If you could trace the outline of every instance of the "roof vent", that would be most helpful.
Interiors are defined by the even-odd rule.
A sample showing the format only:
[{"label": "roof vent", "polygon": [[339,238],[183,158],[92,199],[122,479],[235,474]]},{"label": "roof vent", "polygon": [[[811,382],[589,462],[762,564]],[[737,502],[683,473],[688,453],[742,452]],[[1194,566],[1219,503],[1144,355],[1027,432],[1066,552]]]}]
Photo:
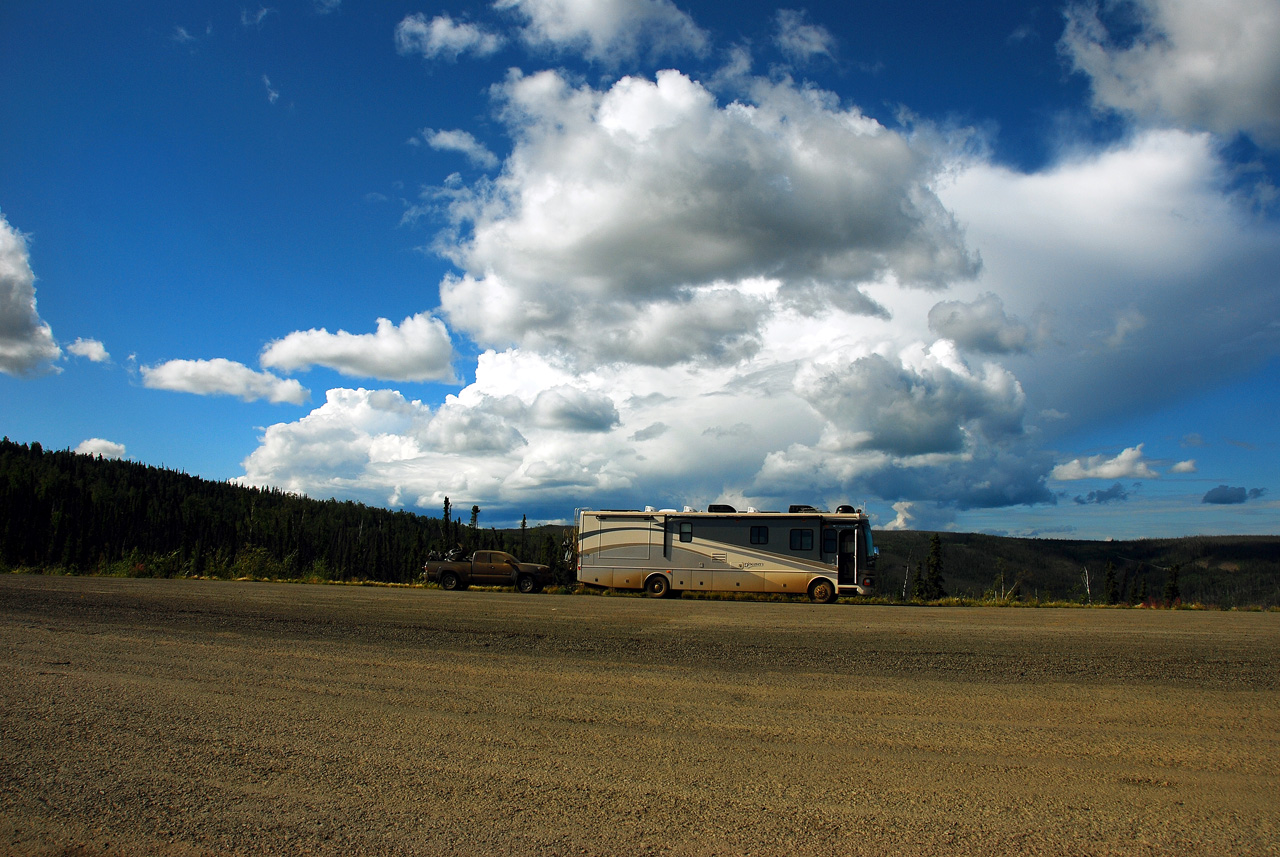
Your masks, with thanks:
[{"label": "roof vent", "polygon": [[811,505],[803,504],[793,504],[789,506],[789,513],[816,513],[820,511]]},{"label": "roof vent", "polygon": [[714,513],[736,513],[737,510],[732,505],[720,504],[711,504],[706,511]]},{"label": "roof vent", "polygon": [[849,514],[856,513],[857,510],[851,505],[841,505],[837,507],[836,512],[838,514]]},{"label": "roof vent", "polygon": [[690,506],[685,505],[682,510],[685,513],[696,513],[698,510]]}]

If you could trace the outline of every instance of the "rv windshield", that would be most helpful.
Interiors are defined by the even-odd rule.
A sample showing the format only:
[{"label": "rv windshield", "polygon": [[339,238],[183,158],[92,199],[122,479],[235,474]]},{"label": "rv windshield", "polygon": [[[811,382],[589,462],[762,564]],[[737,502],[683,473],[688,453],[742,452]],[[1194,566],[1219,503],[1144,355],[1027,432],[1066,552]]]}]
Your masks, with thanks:
[{"label": "rv windshield", "polygon": [[865,527],[867,554],[869,556],[873,556],[877,555],[878,550],[874,547],[871,527],[868,523]]}]

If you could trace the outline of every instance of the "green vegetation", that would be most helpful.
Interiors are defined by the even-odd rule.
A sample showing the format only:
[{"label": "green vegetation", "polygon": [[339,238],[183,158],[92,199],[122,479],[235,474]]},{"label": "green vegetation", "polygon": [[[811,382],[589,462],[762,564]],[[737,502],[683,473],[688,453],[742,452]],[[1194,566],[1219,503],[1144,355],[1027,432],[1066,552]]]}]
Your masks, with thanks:
[{"label": "green vegetation", "polygon": [[[472,507],[470,527],[452,519],[437,519],[334,500],[318,501],[272,489],[245,488],[126,461],[110,460],[10,442],[0,440],[0,570],[144,577],[204,576],[209,577],[405,583],[416,579],[428,554],[457,545],[468,551],[482,548],[518,551],[520,533],[478,528],[479,507]],[[520,558],[551,565],[566,582],[570,575],[563,559],[560,527],[529,528],[523,537],[530,547]]]}]

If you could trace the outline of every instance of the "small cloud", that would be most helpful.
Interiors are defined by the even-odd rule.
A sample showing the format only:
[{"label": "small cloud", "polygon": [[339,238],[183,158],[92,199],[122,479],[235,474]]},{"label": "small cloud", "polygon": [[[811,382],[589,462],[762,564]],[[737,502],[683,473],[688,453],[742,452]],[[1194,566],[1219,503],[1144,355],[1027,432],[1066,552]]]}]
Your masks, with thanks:
[{"label": "small cloud", "polygon": [[1189,433],[1182,438],[1181,445],[1185,448],[1204,447],[1208,444],[1199,433]]},{"label": "small cloud", "polygon": [[611,399],[602,393],[577,389],[565,385],[541,391],[530,408],[535,424],[541,427],[576,432],[606,432],[618,423],[619,415]]},{"label": "small cloud", "polygon": [[125,457],[126,451],[125,445],[100,438],[90,438],[81,442],[73,451],[78,454],[94,456],[110,459],[121,459]]},{"label": "small cloud", "polygon": [[1011,44],[1017,44],[1025,42],[1037,41],[1039,37],[1038,33],[1032,25],[1024,24],[1014,29],[1006,39],[1006,43]]},{"label": "small cloud", "polygon": [[1250,500],[1259,499],[1267,493],[1265,488],[1246,489],[1242,487],[1233,487],[1225,485],[1220,485],[1206,492],[1201,503],[1220,505],[1231,505],[1242,504]]},{"label": "small cloud", "polygon": [[398,381],[434,381],[451,382],[455,380],[451,363],[453,351],[450,337],[444,323],[425,312],[403,319],[399,326],[384,318],[377,319],[375,333],[353,334],[341,329],[332,334],[324,328],[293,332],[268,344],[260,358],[261,365],[287,372],[309,369],[313,365],[325,366],[352,377],[367,377]]},{"label": "small cloud", "polygon": [[835,39],[825,27],[808,23],[806,12],[789,9],[779,9],[776,18],[778,30],[775,41],[782,53],[795,62],[807,62],[816,56],[832,57],[835,45]]},{"label": "small cloud", "polygon": [[1105,504],[1113,502],[1122,502],[1128,499],[1130,492],[1125,489],[1120,482],[1116,482],[1111,488],[1101,491],[1091,491],[1088,495],[1075,497],[1074,502],[1080,505]]},{"label": "small cloud", "polygon": [[1071,481],[1098,478],[1104,479],[1131,478],[1153,479],[1159,477],[1158,473],[1150,468],[1143,458],[1143,443],[1131,448],[1127,448],[1113,458],[1108,458],[1102,455],[1078,458],[1057,466],[1051,471],[1051,478],[1062,481]]},{"label": "small cloud", "polygon": [[283,379],[269,373],[257,372],[242,364],[221,358],[210,360],[174,360],[155,366],[142,366],[141,371],[144,387],[205,395],[233,395],[247,402],[265,399],[273,403],[288,403],[302,405],[311,393],[294,379]]},{"label": "small cloud", "polygon": [[718,439],[724,439],[740,437],[749,437],[752,433],[751,426],[746,423],[740,422],[730,426],[715,426],[708,428],[703,431],[702,436]]},{"label": "small cloud", "polygon": [[246,9],[242,9],[241,18],[241,23],[243,27],[258,27],[267,16],[276,10],[263,7],[256,12],[251,13]]},{"label": "small cloud", "polygon": [[110,362],[110,355],[99,340],[78,338],[67,347],[67,351],[73,355],[86,358],[95,363],[103,363]]},{"label": "small cloud", "polygon": [[279,92],[275,89],[272,86],[268,76],[265,74],[261,77],[266,90],[267,96],[269,103],[274,104],[276,103],[279,97]]},{"label": "small cloud", "polygon": [[1117,313],[1113,330],[1105,341],[1110,348],[1117,349],[1121,347],[1129,340],[1130,336],[1146,327],[1148,321],[1137,309],[1130,309]]},{"label": "small cloud", "polygon": [[1186,474],[1198,472],[1195,459],[1190,459],[1185,461],[1179,462],[1173,465],[1169,472],[1179,474]]},{"label": "small cloud", "polygon": [[660,422],[655,422],[649,426],[634,433],[629,439],[633,441],[643,441],[655,439],[669,431],[670,427],[664,423]]},{"label": "small cloud", "polygon": [[474,164],[483,168],[492,169],[498,166],[499,159],[470,133],[460,130],[439,131],[428,128],[422,131],[422,139],[433,149],[443,151],[456,151],[462,153]]},{"label": "small cloud", "polygon": [[1009,354],[1025,352],[1031,347],[1033,337],[1028,326],[1006,315],[1001,299],[993,293],[986,293],[973,302],[946,301],[936,304],[927,315],[930,329],[938,335],[953,341],[962,348],[989,354]]},{"label": "small cloud", "polygon": [[910,530],[914,517],[912,510],[915,504],[909,501],[900,501],[892,505],[893,510],[897,513],[895,519],[884,526],[885,530],[895,531],[900,530]]},{"label": "small cloud", "polygon": [[407,16],[396,26],[395,41],[398,52],[403,55],[417,53],[428,59],[440,57],[453,61],[467,52],[483,58],[496,53],[504,44],[502,36],[487,31],[473,24],[465,22],[456,23],[447,13],[437,16],[429,21],[419,12]]},{"label": "small cloud", "polygon": [[195,37],[190,34],[185,27],[179,26],[175,26],[172,38],[176,43],[185,44],[196,41]]},{"label": "small cloud", "polygon": [[318,14],[329,14],[339,9],[341,5],[342,0],[314,0],[314,8]]}]

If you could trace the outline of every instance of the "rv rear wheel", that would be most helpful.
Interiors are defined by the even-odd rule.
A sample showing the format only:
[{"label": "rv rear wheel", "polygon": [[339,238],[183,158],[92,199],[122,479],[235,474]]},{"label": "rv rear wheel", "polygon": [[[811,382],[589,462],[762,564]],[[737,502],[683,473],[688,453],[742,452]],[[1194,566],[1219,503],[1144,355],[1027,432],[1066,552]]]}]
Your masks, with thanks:
[{"label": "rv rear wheel", "polygon": [[668,580],[665,575],[655,574],[645,581],[645,590],[648,595],[657,598],[665,598],[670,592],[670,585]]},{"label": "rv rear wheel", "polygon": [[824,578],[820,578],[812,583],[809,589],[809,595],[812,601],[816,603],[826,604],[831,603],[836,600],[836,592],[835,588],[830,581]]}]

